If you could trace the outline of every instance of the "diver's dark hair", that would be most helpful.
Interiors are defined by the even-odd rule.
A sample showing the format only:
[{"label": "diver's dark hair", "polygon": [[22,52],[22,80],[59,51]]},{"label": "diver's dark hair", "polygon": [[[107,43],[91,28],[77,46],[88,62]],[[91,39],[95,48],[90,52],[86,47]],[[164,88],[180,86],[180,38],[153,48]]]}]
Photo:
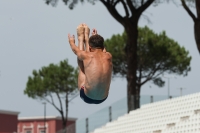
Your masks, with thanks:
[{"label": "diver's dark hair", "polygon": [[102,48],[103,50],[104,46],[104,38],[101,36],[97,34],[96,35],[92,35],[89,39],[89,45],[93,48]]}]

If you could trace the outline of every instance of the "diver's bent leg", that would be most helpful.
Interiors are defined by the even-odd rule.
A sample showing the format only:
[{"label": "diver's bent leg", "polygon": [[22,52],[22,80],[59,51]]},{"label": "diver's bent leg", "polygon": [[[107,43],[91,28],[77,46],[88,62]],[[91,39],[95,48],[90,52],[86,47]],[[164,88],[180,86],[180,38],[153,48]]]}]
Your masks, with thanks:
[{"label": "diver's bent leg", "polygon": [[84,70],[83,61],[80,61],[78,58],[77,60],[79,68],[78,81],[78,89],[80,90],[83,85],[85,85],[85,75]]},{"label": "diver's bent leg", "polygon": [[84,29],[85,29],[84,33],[85,37],[85,48],[88,53],[89,51],[89,37],[90,31],[89,27],[85,24],[84,25]]},{"label": "diver's bent leg", "polygon": [[[80,90],[83,85],[85,85],[85,77],[84,68],[83,61],[80,61],[77,57],[77,62],[79,67],[78,82],[78,89]],[[78,36],[78,47],[79,49],[84,51],[84,43],[83,40],[85,39],[81,38],[81,40]],[[81,26],[77,28],[77,32],[79,32],[79,35],[81,31],[83,35],[84,33],[84,28],[85,27]]]}]

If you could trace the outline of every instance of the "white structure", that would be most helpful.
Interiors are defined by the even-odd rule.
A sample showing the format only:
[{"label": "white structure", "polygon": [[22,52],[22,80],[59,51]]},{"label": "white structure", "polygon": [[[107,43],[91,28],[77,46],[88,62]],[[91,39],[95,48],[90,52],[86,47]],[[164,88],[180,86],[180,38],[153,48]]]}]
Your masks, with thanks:
[{"label": "white structure", "polygon": [[95,130],[93,133],[200,133],[200,93],[195,93],[197,94],[193,94],[166,100],[148,104],[144,105],[139,109],[130,112],[130,113],[120,117],[116,120],[112,122],[107,123],[106,125],[100,128]]}]

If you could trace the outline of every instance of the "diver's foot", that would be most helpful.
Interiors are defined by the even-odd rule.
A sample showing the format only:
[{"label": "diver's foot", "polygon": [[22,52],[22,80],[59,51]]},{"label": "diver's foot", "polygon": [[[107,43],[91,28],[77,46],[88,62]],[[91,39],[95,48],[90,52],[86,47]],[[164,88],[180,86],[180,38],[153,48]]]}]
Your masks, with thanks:
[{"label": "diver's foot", "polygon": [[85,34],[84,36],[85,27],[84,29],[84,24],[83,23],[79,25],[78,24],[77,31],[77,35],[78,39],[84,40]]},{"label": "diver's foot", "polygon": [[85,40],[88,41],[89,39],[90,29],[86,24],[82,24],[84,25],[84,30]]}]

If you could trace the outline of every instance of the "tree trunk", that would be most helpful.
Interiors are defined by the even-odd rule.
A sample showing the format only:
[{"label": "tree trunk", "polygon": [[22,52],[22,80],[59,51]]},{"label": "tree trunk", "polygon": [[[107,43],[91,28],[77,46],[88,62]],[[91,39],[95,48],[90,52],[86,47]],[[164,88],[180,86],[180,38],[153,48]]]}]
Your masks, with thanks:
[{"label": "tree trunk", "polygon": [[[137,28],[138,24],[138,21],[141,15],[155,0],[147,0],[146,2],[142,1],[140,7],[136,8],[133,1],[127,0],[126,2],[122,0],[123,1],[117,0],[119,1],[112,1],[108,0],[106,1],[104,0],[100,0],[105,6],[113,17],[121,24],[123,25],[127,34],[127,42],[125,50],[127,61],[127,86],[127,96],[128,112],[133,109],[137,109],[138,107],[130,103],[136,103],[133,101],[131,101],[131,95],[137,95],[136,81],[137,77],[136,73],[137,67],[137,44],[138,32]],[[126,14],[123,18],[116,9],[116,5],[120,3],[120,1],[123,6]],[[130,17],[130,11],[132,15]]]},{"label": "tree trunk", "polygon": [[197,17],[194,23],[194,31],[196,44],[199,52],[200,54],[200,1],[198,0],[196,0],[196,5]]},{"label": "tree trunk", "polygon": [[62,125],[63,129],[62,127],[62,133],[67,133],[65,129],[66,127],[66,119],[65,119],[63,111],[61,109],[60,113],[62,118]]},{"label": "tree trunk", "polygon": [[67,133],[67,128],[68,114],[68,101],[69,103],[68,98],[68,93],[66,93],[66,95],[65,99],[66,97],[65,102],[65,110],[66,108],[65,113],[65,117],[63,113],[61,113],[62,119],[62,133]]},{"label": "tree trunk", "polygon": [[67,133],[67,128],[68,114],[68,102],[69,104],[68,97],[68,93],[66,93],[65,106],[66,104],[66,111],[65,122],[66,120],[65,126],[65,130],[66,132],[64,133]]},{"label": "tree trunk", "polygon": [[140,90],[141,86],[137,85],[136,87],[136,91],[135,96],[134,103],[136,107],[136,108],[140,108]]},{"label": "tree trunk", "polygon": [[200,54],[200,18],[196,20],[194,26],[194,31],[196,44],[199,52]]},{"label": "tree trunk", "polygon": [[[125,23],[125,30],[127,34],[127,42],[125,50],[127,61],[127,96],[128,108],[128,112],[129,112],[134,109],[136,109],[139,107],[137,106],[136,105],[136,98],[131,99],[133,98],[130,97],[133,96],[137,95],[136,86],[136,82],[137,76],[136,78],[137,64],[137,42],[138,34],[137,23],[138,21],[136,20],[131,22],[130,18],[129,20],[128,18]],[[134,101],[131,101],[132,99]]]}]

